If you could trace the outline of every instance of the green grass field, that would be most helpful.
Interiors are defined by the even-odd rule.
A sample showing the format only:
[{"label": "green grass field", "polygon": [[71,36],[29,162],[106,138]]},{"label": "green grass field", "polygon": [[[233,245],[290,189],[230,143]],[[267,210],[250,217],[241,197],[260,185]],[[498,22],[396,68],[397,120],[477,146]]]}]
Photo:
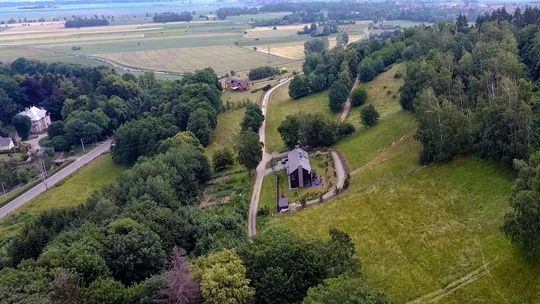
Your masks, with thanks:
[{"label": "green grass field", "polygon": [[233,149],[237,138],[240,132],[240,124],[243,120],[245,109],[238,109],[240,110],[228,111],[221,113],[218,117],[218,123],[212,135],[210,143],[206,149],[206,154],[210,159],[214,151],[219,148],[228,148]]},{"label": "green grass field", "polygon": [[124,168],[114,164],[110,155],[103,155],[98,158],[58,185],[38,197],[5,219],[0,221],[0,241],[4,240],[15,233],[23,224],[34,216],[44,211],[59,208],[74,206],[84,203],[90,196],[94,192],[120,175]]},{"label": "green grass field", "polygon": [[[413,115],[396,110],[398,99],[385,97],[387,88],[395,89],[391,70],[367,85],[370,89],[370,100],[383,114],[379,124],[369,129],[361,129],[353,136],[339,143],[337,147],[344,155],[351,170],[351,184],[348,190],[331,202],[286,215],[277,215],[266,221],[265,226],[283,225],[306,237],[327,238],[329,228],[339,228],[349,233],[355,243],[366,280],[374,286],[383,289],[395,303],[405,303],[419,299],[416,303],[540,303],[540,266],[529,264],[501,233],[500,228],[505,213],[509,208],[508,198],[515,178],[515,173],[493,162],[470,156],[441,165],[421,166],[417,160],[422,145],[414,139],[415,121]],[[261,196],[264,206],[270,194],[264,192]],[[270,185],[270,181],[264,181],[263,190]]]},{"label": "green grass field", "polygon": [[288,85],[284,85],[275,91],[274,91],[269,104],[267,116],[266,139],[267,150],[270,152],[279,152],[287,150],[277,129],[283,120],[289,115],[300,112],[307,113],[323,113],[329,115],[336,116],[330,110],[328,104],[328,91],[310,95],[306,97],[295,100],[291,99],[288,94]]}]

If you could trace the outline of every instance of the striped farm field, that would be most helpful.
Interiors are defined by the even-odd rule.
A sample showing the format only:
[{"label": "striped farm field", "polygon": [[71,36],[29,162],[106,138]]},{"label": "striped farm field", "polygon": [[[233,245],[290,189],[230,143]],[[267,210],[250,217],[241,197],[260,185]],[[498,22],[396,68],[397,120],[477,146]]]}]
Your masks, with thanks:
[{"label": "striped farm field", "polygon": [[239,71],[246,70],[263,65],[269,61],[275,66],[283,65],[292,62],[293,60],[272,55],[266,55],[249,49],[232,46],[215,46],[184,48],[172,48],[141,51],[108,53],[99,55],[100,56],[128,66],[135,66],[147,69],[166,71],[183,72],[188,72],[210,66],[218,73],[226,73],[232,70]]}]

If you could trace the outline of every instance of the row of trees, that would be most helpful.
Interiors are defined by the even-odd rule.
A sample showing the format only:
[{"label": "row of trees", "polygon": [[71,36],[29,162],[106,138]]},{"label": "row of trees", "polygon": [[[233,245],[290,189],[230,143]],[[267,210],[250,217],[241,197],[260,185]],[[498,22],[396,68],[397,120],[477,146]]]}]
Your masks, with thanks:
[{"label": "row of trees", "polygon": [[279,69],[275,67],[269,66],[261,66],[263,67],[259,67],[251,69],[248,74],[248,78],[251,80],[257,80],[269,77],[274,75],[279,74]]},{"label": "row of trees", "polygon": [[84,27],[101,26],[108,25],[109,23],[108,19],[103,18],[99,18],[95,17],[96,18],[79,18],[67,20],[64,24],[65,28],[75,28]]},{"label": "row of trees", "polygon": [[217,17],[222,20],[226,19],[227,16],[234,16],[250,14],[257,14],[258,12],[258,8],[256,7],[222,7],[218,9],[217,8],[216,13]]},{"label": "row of trees", "polygon": [[185,12],[176,13],[174,12],[168,12],[158,13],[154,14],[153,19],[154,22],[162,22],[160,23],[173,22],[185,21],[190,22],[193,18],[192,13],[187,11]]}]

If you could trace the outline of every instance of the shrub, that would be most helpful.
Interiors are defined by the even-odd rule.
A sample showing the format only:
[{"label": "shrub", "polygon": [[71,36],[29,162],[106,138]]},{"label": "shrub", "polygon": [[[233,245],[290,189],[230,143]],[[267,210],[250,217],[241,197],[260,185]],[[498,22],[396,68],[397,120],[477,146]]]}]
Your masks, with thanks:
[{"label": "shrub", "polygon": [[361,109],[361,118],[363,125],[369,127],[373,126],[377,124],[379,118],[379,114],[376,110],[374,106],[370,104],[365,106]]},{"label": "shrub", "polygon": [[212,157],[212,164],[215,171],[219,171],[227,168],[232,166],[234,163],[234,156],[232,152],[229,148],[222,148],[215,151]]},{"label": "shrub", "polygon": [[354,107],[360,106],[362,105],[366,102],[367,98],[367,91],[365,87],[363,86],[359,86],[352,91],[351,96],[351,105]]},{"label": "shrub", "polygon": [[258,67],[250,70],[248,76],[250,80],[257,80],[272,76],[279,73],[279,71],[277,68],[269,66],[264,66],[262,67]]}]

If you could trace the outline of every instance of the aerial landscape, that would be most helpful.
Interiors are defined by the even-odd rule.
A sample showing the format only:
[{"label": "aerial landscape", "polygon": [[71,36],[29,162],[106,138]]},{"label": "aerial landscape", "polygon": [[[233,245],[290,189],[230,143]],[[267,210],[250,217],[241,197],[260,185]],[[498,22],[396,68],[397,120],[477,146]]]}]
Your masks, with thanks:
[{"label": "aerial landscape", "polygon": [[0,0],[0,304],[191,304],[235,304],[540,303],[540,6],[534,1],[475,0],[334,1],[295,0]]}]

